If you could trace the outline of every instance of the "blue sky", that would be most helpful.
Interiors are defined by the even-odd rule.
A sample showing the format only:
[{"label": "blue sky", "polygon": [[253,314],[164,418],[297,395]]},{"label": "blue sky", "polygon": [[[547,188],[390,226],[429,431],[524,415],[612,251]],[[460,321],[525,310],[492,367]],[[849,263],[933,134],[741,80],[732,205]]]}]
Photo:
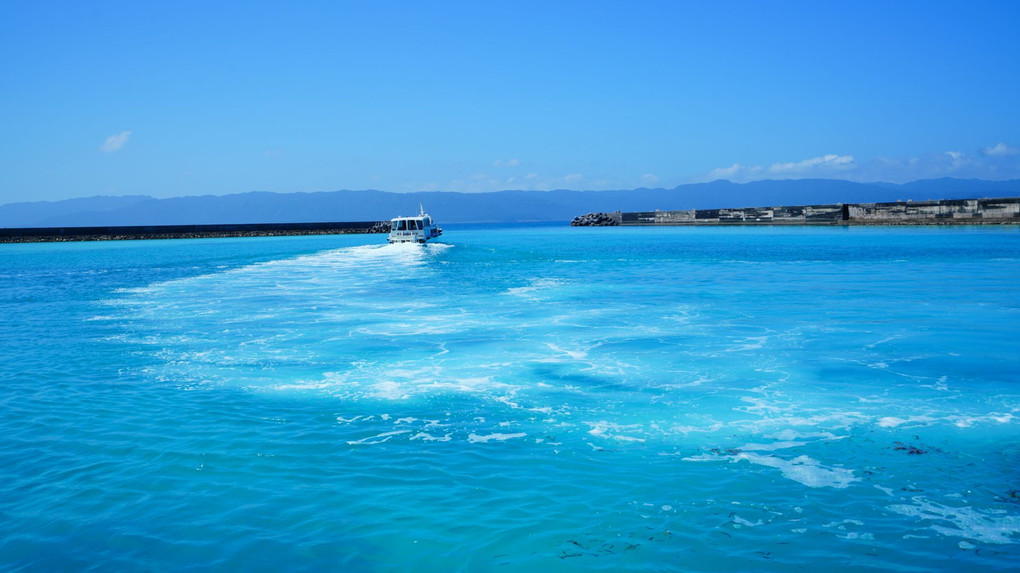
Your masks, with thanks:
[{"label": "blue sky", "polygon": [[940,176],[1020,179],[1020,2],[679,2],[135,2],[58,2],[11,0],[0,5],[0,203],[104,195],[146,194],[160,197],[264,191],[287,192],[349,189],[483,191],[507,189],[620,189],[674,185],[723,178],[735,181],[814,177],[901,182]]}]

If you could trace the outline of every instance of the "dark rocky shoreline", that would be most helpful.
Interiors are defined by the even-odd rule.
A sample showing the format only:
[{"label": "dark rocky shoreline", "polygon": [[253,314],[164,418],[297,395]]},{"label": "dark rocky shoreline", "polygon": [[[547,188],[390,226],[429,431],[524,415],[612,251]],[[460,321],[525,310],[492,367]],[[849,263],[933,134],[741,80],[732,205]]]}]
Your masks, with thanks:
[{"label": "dark rocky shoreline", "polygon": [[0,243],[68,242],[79,241],[142,240],[280,236],[387,233],[391,230],[389,221],[374,222],[285,223],[207,225],[129,226],[95,227],[6,228],[0,228]]},{"label": "dark rocky shoreline", "polygon": [[570,223],[571,226],[616,226],[620,224],[619,213],[614,214],[593,212],[576,217]]}]

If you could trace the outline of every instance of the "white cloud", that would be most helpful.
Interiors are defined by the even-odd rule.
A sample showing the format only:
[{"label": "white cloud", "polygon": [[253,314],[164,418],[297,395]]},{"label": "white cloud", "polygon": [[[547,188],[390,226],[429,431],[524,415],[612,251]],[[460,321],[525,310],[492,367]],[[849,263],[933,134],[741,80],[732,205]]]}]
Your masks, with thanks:
[{"label": "white cloud", "polygon": [[944,154],[952,160],[948,162],[947,168],[952,171],[956,171],[970,167],[980,167],[980,162],[977,158],[964,153],[952,151],[949,151]]},{"label": "white cloud", "polygon": [[131,131],[122,131],[124,132],[107,137],[104,143],[100,147],[101,152],[111,153],[120,150],[128,141],[132,133]]},{"label": "white cloud", "polygon": [[738,163],[734,163],[732,166],[725,168],[718,168],[714,169],[709,172],[710,177],[717,178],[727,178],[735,175],[739,173],[745,168]]},{"label": "white cloud", "polygon": [[641,177],[642,184],[654,185],[659,182],[660,178],[653,174],[646,174]]},{"label": "white cloud", "polygon": [[710,181],[722,179],[734,181],[745,181],[760,177],[763,168],[759,166],[745,166],[738,163],[735,163],[729,167],[712,169],[703,179]]},{"label": "white cloud", "polygon": [[766,168],[758,165],[751,166],[734,163],[730,166],[713,169],[695,180],[710,181],[722,179],[738,182],[745,182],[764,179],[772,177],[793,178],[824,178],[838,175],[841,179],[847,177],[850,171],[859,168],[852,155],[844,155],[828,154],[821,156],[793,162],[776,162]]},{"label": "white cloud", "polygon": [[515,167],[520,165],[520,160],[516,158],[510,159],[500,159],[493,162],[493,167]]},{"label": "white cloud", "polygon": [[734,163],[727,167],[721,167],[687,180],[692,182],[724,179],[738,183],[742,183],[772,178],[832,178],[863,182],[883,181],[893,183],[904,183],[917,180],[947,177],[999,180],[1020,178],[1020,149],[1003,143],[981,149],[979,154],[950,150],[900,157],[876,157],[861,161],[851,155],[829,154],[799,161],[777,162],[766,167]]},{"label": "white cloud", "polygon": [[[625,182],[615,179],[595,178],[579,173],[569,173],[561,175],[548,175],[532,172],[525,175],[501,176],[480,173],[450,180],[446,184],[434,185],[431,189],[471,193],[507,190],[530,190],[545,191],[557,189],[579,189],[582,185],[586,189],[620,189],[638,187],[636,179]],[[423,189],[422,185],[415,185],[413,189]],[[647,178],[640,181],[647,183]]]},{"label": "white cloud", "polygon": [[981,148],[979,152],[983,155],[991,157],[999,157],[1016,155],[1020,154],[1020,149],[1008,145],[1003,142],[1000,142],[994,146]]},{"label": "white cloud", "polygon": [[856,166],[853,156],[847,155],[842,156],[833,154],[828,154],[823,156],[807,159],[798,162],[776,163],[772,164],[769,168],[769,172],[781,174],[818,174],[817,171],[840,170],[838,171],[852,169]]},{"label": "white cloud", "polygon": [[996,171],[988,163],[975,156],[960,151],[947,151],[935,153],[929,153],[918,156],[896,158],[878,157],[863,165],[854,172],[854,179],[860,181],[883,181],[895,183],[902,183],[924,179],[931,179],[945,177],[998,179],[1003,177],[992,174]]}]

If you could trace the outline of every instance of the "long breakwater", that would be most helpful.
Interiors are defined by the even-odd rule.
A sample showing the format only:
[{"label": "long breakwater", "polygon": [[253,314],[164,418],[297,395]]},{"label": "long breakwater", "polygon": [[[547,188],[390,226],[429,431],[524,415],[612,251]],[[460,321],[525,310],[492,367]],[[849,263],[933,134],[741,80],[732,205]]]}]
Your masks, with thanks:
[{"label": "long breakwater", "polygon": [[821,205],[677,210],[660,210],[641,212],[593,213],[575,218],[571,224],[575,226],[650,225],[899,225],[1020,224],[1020,197],[1000,198],[872,203],[846,203]]},{"label": "long breakwater", "polygon": [[389,232],[389,221],[383,222],[334,222],[188,225],[108,226],[73,227],[7,228],[0,228],[0,243],[88,241],[199,238],[272,236],[374,233]]}]

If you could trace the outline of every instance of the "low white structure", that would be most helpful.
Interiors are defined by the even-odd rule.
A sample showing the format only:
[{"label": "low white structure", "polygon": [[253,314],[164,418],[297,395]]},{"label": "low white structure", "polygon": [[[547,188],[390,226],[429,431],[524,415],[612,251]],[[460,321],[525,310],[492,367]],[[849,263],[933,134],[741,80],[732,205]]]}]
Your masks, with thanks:
[{"label": "low white structure", "polygon": [[442,234],[442,230],[423,209],[421,205],[419,215],[411,217],[399,217],[391,219],[391,229],[388,238],[389,243],[403,243],[408,242],[424,244],[429,240],[438,237]]}]

